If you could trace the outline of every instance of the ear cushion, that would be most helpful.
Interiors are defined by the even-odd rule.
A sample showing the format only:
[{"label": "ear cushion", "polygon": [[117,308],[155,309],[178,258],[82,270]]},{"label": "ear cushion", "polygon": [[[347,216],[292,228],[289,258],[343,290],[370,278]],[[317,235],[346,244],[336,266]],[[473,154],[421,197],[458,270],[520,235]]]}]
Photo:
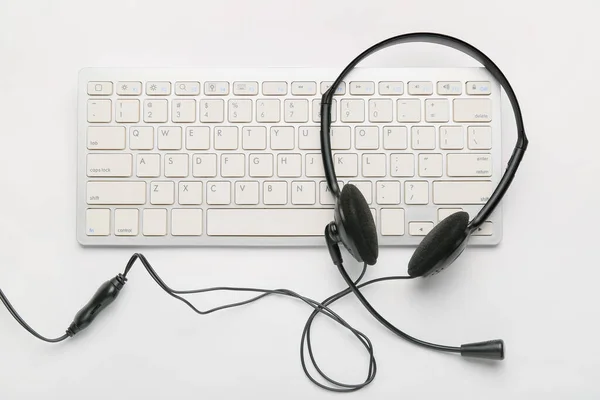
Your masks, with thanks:
[{"label": "ear cushion", "polygon": [[378,241],[376,227],[374,220],[369,207],[364,197],[358,188],[350,183],[343,186],[338,203],[341,212],[344,218],[344,228],[348,236],[354,243],[356,250],[363,261],[370,265],[374,265],[378,257]]},{"label": "ear cushion", "polygon": [[457,212],[447,217],[431,230],[429,234],[425,237],[415,251],[409,263],[408,272],[410,276],[417,277],[425,275],[433,269],[455,251],[457,247],[468,235],[466,230],[469,220],[469,215],[465,212]]}]

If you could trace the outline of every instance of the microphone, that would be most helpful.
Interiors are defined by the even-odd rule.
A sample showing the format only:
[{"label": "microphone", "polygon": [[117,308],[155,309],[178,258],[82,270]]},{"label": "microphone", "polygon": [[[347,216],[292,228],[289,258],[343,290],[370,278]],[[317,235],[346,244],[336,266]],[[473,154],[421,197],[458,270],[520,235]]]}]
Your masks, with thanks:
[{"label": "microphone", "polygon": [[466,357],[480,358],[484,359],[499,360],[504,360],[505,356],[504,348],[504,344],[503,340],[497,339],[488,341],[465,344],[461,345],[460,350],[461,356]]}]

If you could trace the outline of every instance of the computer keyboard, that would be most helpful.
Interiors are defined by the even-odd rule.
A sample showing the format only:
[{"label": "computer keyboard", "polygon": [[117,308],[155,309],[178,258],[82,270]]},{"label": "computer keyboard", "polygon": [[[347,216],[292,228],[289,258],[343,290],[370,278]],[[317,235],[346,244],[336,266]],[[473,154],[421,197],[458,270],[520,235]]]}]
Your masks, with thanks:
[{"label": "computer keyboard", "polygon": [[[153,69],[85,68],[79,74],[77,228],[77,238],[82,245],[229,246],[278,245],[292,246],[323,245],[323,229],[333,218],[333,199],[326,186],[320,152],[320,98],[340,72],[336,69],[296,68],[226,69]],[[417,245],[439,220],[461,209],[473,216],[482,207],[502,175],[500,87],[483,68],[359,68],[337,89],[333,108],[332,143],[336,171],[341,184],[352,183],[363,192],[375,218],[381,245]],[[496,245],[503,235],[500,209],[475,234],[470,244]]]}]

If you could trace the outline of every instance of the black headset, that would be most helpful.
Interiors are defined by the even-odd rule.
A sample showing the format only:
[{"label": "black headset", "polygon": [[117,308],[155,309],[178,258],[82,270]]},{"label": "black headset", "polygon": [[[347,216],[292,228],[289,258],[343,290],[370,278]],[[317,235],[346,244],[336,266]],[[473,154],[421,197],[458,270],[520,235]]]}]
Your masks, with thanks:
[{"label": "black headset", "polygon": [[329,188],[335,199],[334,221],[328,224],[325,229],[325,236],[332,259],[350,288],[369,312],[383,325],[398,336],[411,342],[425,347],[441,351],[457,353],[466,356],[504,360],[504,342],[499,340],[467,344],[458,347],[444,346],[426,342],[413,337],[398,329],[375,310],[346,272],[339,247],[340,242],[357,261],[370,265],[376,264],[378,256],[378,240],[375,222],[366,200],[358,188],[351,184],[346,184],[340,192],[337,181],[332,154],[330,134],[331,128],[331,109],[332,99],[336,89],[358,63],[373,53],[393,45],[416,42],[435,43],[456,49],[470,56],[482,64],[500,84],[505,91],[511,103],[515,115],[518,137],[516,145],[504,174],[496,188],[478,214],[470,222],[468,212],[457,212],[444,219],[430,231],[417,248],[409,262],[408,273],[413,278],[436,274],[451,264],[464,250],[472,233],[488,218],[500,202],[511,183],[521,162],[528,144],[519,103],[513,90],[506,77],[493,61],[482,52],[466,42],[453,37],[440,34],[423,32],[400,35],[385,40],[372,46],[360,54],[345,68],[332,85],[322,96],[321,109],[321,150],[325,173]]}]

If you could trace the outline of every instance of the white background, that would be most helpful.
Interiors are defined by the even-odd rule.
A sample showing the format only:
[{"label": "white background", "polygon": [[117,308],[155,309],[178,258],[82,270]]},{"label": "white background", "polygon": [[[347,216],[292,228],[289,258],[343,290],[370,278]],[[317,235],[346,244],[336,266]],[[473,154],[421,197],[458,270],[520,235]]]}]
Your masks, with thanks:
[{"label": "white background", "polygon": [[[504,201],[504,240],[498,247],[469,249],[452,269],[427,281],[382,284],[364,291],[383,314],[417,337],[452,345],[500,337],[507,342],[507,359],[500,363],[476,362],[420,349],[392,336],[370,318],[352,297],[341,302],[335,309],[373,338],[380,373],[371,387],[345,398],[365,399],[432,398],[480,399],[599,398],[600,365],[598,310],[598,185],[600,173],[599,93],[598,1],[561,2],[412,0],[368,1],[279,0],[225,1],[174,0],[32,1],[3,0],[0,9],[0,285],[27,321],[46,336],[60,335],[100,283],[121,271],[133,249],[86,249],[75,241],[76,133],[77,71],[84,66],[147,67],[192,66],[305,66],[342,67],[361,50],[388,36],[427,29],[457,36],[484,50],[505,72],[519,96],[531,144],[516,179]],[[162,292],[138,264],[120,300],[87,331],[65,343],[51,346],[33,339],[0,308],[0,399],[25,399],[329,399],[337,396],[316,388],[303,376],[298,357],[299,333],[310,310],[293,300],[269,299],[243,309],[200,318]],[[220,284],[291,288],[319,300],[344,287],[325,249],[154,249],[143,251],[173,287],[199,287]],[[315,348],[325,368],[337,378],[357,381],[365,375],[366,357],[346,333],[322,318],[315,325]],[[413,45],[390,50],[370,63],[377,66],[469,66],[475,64],[462,55],[431,45]],[[385,248],[369,277],[404,273],[413,248]],[[505,103],[504,132],[506,162],[516,133]],[[197,299],[203,308],[237,296],[207,296]]]}]

